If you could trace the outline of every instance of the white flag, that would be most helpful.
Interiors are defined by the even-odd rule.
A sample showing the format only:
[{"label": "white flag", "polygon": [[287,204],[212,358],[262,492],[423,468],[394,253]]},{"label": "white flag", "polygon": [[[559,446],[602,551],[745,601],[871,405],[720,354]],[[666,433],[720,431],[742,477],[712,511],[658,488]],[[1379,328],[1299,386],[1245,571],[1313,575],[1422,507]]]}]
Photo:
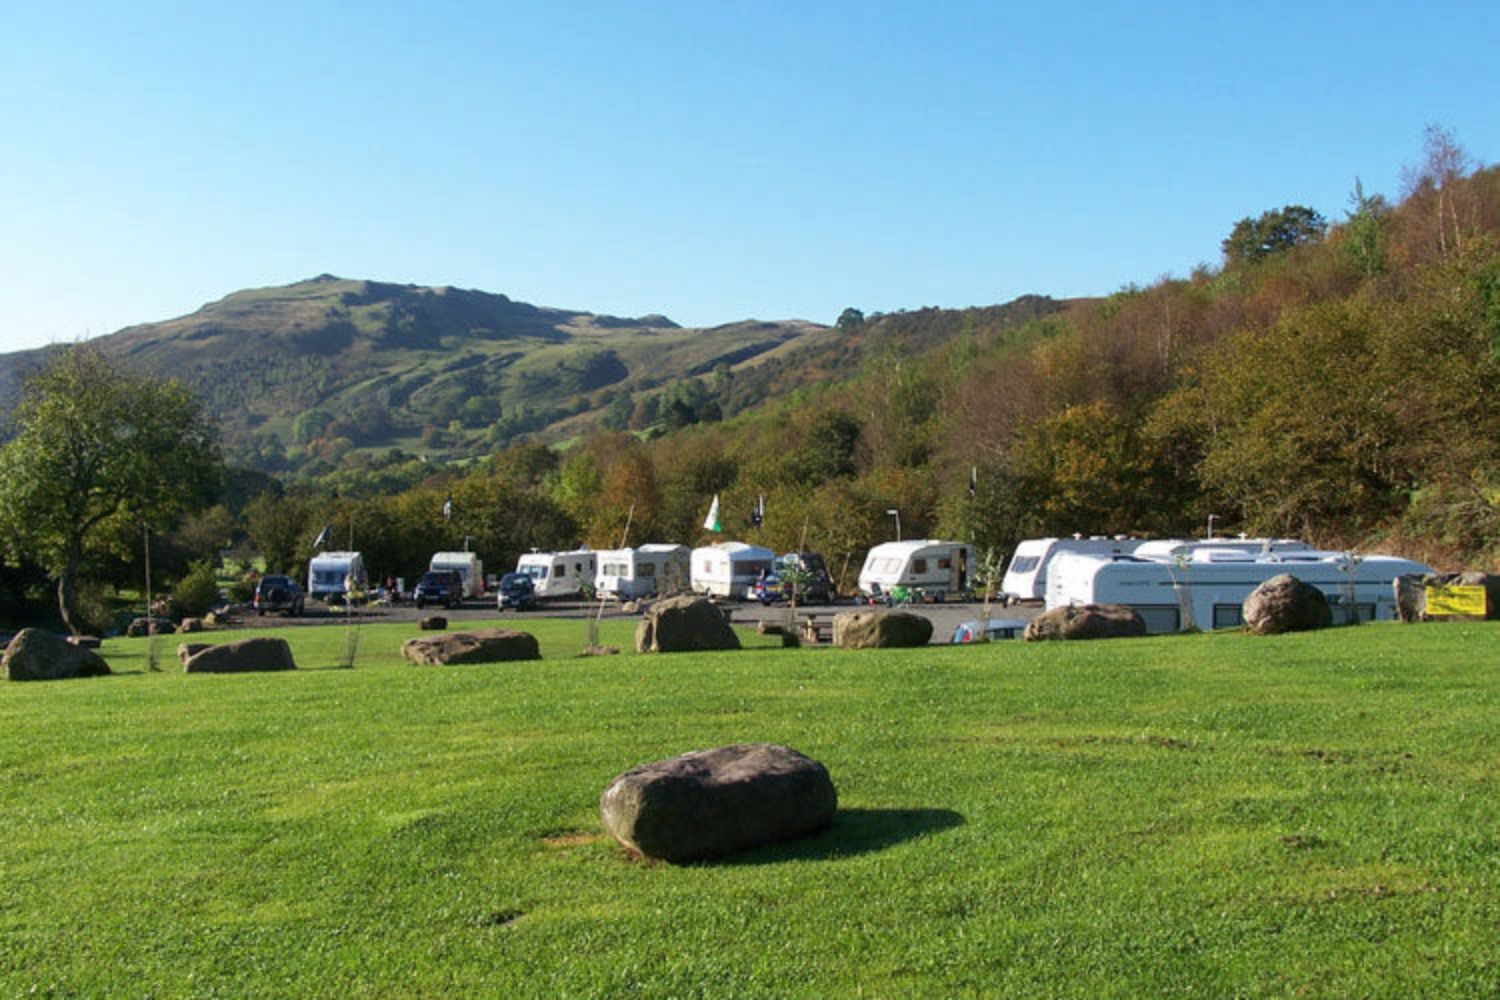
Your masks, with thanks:
[{"label": "white flag", "polygon": [[704,529],[715,532],[722,532],[720,520],[719,505],[719,497],[716,493],[713,498],[711,506],[703,524]]}]

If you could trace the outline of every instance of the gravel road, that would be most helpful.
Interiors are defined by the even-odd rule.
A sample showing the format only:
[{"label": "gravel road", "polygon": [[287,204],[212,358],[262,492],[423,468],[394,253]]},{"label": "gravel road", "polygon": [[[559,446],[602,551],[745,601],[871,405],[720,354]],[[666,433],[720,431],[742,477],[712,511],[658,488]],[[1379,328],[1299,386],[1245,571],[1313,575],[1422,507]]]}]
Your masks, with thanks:
[{"label": "gravel road", "polygon": [[[420,610],[410,603],[366,608],[359,612],[362,622],[416,622],[419,618],[435,614],[444,616],[452,623],[492,621],[498,618],[580,618],[598,613],[597,603],[555,601],[546,603],[540,609],[519,614],[513,611],[499,612],[492,600],[470,601],[460,608],[446,609],[430,606]],[[252,611],[237,613],[238,627],[247,628],[344,624],[346,613],[337,608],[331,609],[319,602],[311,602],[302,617],[289,617],[278,614],[259,616]],[[981,603],[916,604],[903,608],[930,618],[934,624],[933,643],[947,643],[959,622],[981,618],[983,610]],[[757,602],[728,601],[724,605],[731,610],[735,624],[754,624],[764,619],[785,621],[786,606],[765,607]],[[1004,607],[991,605],[990,618],[1029,620],[1041,611],[1037,606]],[[858,610],[860,606],[846,602],[838,605],[799,606],[798,615],[832,615],[842,611]],[[634,618],[621,612],[619,603],[606,604],[603,617],[607,619]]]}]

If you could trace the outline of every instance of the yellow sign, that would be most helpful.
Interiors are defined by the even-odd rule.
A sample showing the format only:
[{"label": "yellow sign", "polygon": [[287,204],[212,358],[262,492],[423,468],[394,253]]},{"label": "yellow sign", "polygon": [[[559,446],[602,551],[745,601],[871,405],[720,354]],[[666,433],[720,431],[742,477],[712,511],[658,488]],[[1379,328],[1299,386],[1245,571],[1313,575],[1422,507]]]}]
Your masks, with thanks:
[{"label": "yellow sign", "polygon": [[1430,585],[1425,588],[1426,613],[1427,617],[1472,616],[1482,618],[1486,615],[1486,588],[1481,585],[1464,585],[1442,586]]}]

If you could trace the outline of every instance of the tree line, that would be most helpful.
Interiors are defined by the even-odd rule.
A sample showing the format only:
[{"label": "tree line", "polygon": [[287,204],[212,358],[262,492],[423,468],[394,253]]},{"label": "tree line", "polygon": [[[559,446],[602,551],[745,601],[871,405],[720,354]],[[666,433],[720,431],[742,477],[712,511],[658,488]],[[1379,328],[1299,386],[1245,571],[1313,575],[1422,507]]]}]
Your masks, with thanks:
[{"label": "tree line", "polygon": [[[1287,205],[1235,222],[1221,246],[1221,263],[1062,309],[1045,299],[1018,309],[932,310],[867,317],[852,307],[839,318],[840,339],[816,359],[832,377],[731,412],[708,408],[717,397],[681,384],[658,396],[677,418],[647,434],[635,403],[562,449],[523,441],[463,467],[436,467],[395,449],[312,483],[290,483],[219,469],[200,414],[180,385],[161,396],[156,411],[129,410],[124,439],[150,440],[153,411],[187,431],[182,448],[155,449],[170,486],[86,511],[47,511],[47,498],[79,495],[40,473],[56,445],[28,428],[54,411],[34,386],[17,414],[19,432],[4,449],[0,510],[11,539],[6,587],[32,586],[41,567],[66,606],[67,579],[125,580],[142,524],[153,525],[184,571],[212,535],[215,550],[238,543],[274,570],[300,570],[322,526],[359,547],[374,574],[412,576],[436,550],[469,547],[500,569],[529,549],[711,540],[701,523],[710,498],[720,494],[726,534],[781,550],[816,548],[849,586],[867,547],[895,535],[955,537],[1006,554],[1019,538],[1074,533],[1193,535],[1213,513],[1221,530],[1294,536],[1341,548],[1383,548],[1442,565],[1498,565],[1500,541],[1500,169],[1474,167],[1449,134],[1434,128],[1396,203],[1355,186],[1343,217],[1332,223],[1307,206]],[[142,394],[141,385],[124,378],[117,398]],[[139,470],[125,464],[115,481],[132,484]],[[65,525],[89,524],[81,546]],[[765,519],[751,523],[761,497]]]}]

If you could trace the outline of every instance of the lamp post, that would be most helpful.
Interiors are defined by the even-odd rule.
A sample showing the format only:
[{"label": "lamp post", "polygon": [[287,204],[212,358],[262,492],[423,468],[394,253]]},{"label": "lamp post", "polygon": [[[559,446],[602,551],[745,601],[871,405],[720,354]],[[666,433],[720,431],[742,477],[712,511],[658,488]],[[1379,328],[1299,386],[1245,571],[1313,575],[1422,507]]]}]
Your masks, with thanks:
[{"label": "lamp post", "polygon": [[885,510],[887,514],[894,516],[895,520],[896,541],[901,541],[901,529],[899,513],[898,509],[893,508]]}]

